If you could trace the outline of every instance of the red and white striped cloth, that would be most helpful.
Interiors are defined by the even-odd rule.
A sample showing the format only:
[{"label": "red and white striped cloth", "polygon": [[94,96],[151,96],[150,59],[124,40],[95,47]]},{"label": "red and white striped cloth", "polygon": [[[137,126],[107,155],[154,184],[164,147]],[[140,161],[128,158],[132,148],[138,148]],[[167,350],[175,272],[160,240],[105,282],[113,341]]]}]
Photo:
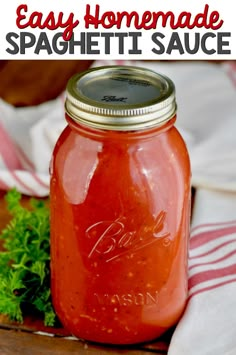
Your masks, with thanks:
[{"label": "red and white striped cloth", "polygon": [[[123,62],[121,64],[129,64],[148,67],[172,78],[175,83],[177,91],[178,113],[177,126],[183,134],[190,153],[192,169],[192,184],[197,189],[192,220],[192,229],[190,241],[189,270],[189,299],[185,312],[176,329],[172,338],[168,355],[236,355],[236,135],[236,65],[233,61],[222,64],[199,63]],[[46,196],[49,192],[49,166],[52,150],[58,136],[65,126],[64,114],[63,95],[56,100],[34,107],[16,109],[0,100],[0,189],[8,189],[14,186],[24,194],[37,196]],[[107,60],[106,62],[97,62],[93,65],[102,65],[117,64]]]},{"label": "red and white striped cloth", "polygon": [[173,335],[169,349],[168,355],[236,355],[236,319],[236,192],[224,192],[202,189],[197,190],[193,212],[192,227],[190,242],[189,269],[189,299],[185,312],[176,329]]},{"label": "red and white striped cloth", "polygon": [[45,103],[36,107],[20,108],[15,108],[0,100],[0,189],[5,190],[15,187],[24,194],[32,196],[47,196],[49,192],[49,164],[54,144],[65,125],[64,116],[64,97],[61,97],[56,100]]}]

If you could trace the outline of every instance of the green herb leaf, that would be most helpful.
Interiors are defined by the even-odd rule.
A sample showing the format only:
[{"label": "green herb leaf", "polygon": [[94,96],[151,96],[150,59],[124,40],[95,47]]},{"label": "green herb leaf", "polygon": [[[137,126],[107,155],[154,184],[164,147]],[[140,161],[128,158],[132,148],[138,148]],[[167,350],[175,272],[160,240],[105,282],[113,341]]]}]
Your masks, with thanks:
[{"label": "green herb leaf", "polygon": [[7,207],[12,216],[11,221],[1,233],[0,237],[3,241],[4,250],[0,252],[0,312],[6,314],[11,319],[22,322],[24,317],[24,309],[30,309],[40,314],[44,319],[45,325],[51,326],[55,325],[56,317],[51,301],[50,284],[50,239],[49,210],[47,202],[42,200],[30,199],[30,208],[24,208],[21,204],[21,195],[15,188],[6,194]]}]

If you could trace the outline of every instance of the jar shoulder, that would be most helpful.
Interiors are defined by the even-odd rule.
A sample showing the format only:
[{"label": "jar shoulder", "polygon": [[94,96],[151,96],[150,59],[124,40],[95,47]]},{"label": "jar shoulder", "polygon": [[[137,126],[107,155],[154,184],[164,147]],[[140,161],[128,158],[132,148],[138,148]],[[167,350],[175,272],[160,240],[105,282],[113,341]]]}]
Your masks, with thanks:
[{"label": "jar shoulder", "polygon": [[158,164],[171,165],[190,174],[190,160],[186,145],[180,133],[174,126],[167,131],[155,136],[137,138],[133,139],[132,135],[127,135],[127,140],[122,136],[121,140],[117,139],[117,136],[110,136],[104,135],[104,139],[81,135],[74,131],[68,125],[61,135],[54,149],[53,156],[53,162],[56,169],[71,169],[76,174],[75,167],[81,166],[82,169],[90,160],[90,165],[94,166],[95,162],[105,162],[105,165],[112,161],[130,160],[129,168],[132,168],[132,161],[135,161],[136,168],[148,164],[152,165]]}]

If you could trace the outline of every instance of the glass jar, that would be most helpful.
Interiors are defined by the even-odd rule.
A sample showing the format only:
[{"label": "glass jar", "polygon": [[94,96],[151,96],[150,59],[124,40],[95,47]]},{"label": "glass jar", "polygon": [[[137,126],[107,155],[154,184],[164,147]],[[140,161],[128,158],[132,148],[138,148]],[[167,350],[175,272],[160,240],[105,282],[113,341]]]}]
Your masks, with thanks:
[{"label": "glass jar", "polygon": [[96,68],[72,77],[67,86],[66,113],[67,126],[56,143],[51,164],[50,198],[51,202],[51,284],[54,307],[63,325],[75,336],[90,341],[113,344],[129,344],[148,341],[159,336],[178,321],[185,307],[187,296],[187,266],[190,208],[190,165],[188,153],[184,142],[174,125],[176,118],[175,90],[172,81],[164,76],[143,68],[118,66]]}]

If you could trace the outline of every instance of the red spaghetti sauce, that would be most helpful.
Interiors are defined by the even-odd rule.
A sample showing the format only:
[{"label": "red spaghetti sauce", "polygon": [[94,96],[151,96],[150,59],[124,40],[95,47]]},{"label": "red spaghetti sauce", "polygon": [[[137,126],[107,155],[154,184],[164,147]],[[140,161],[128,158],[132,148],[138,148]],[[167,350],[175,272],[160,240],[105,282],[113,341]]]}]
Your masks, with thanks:
[{"label": "red spaghetti sauce", "polygon": [[51,253],[52,294],[55,309],[64,326],[79,338],[98,342],[114,344],[129,344],[151,340],[159,336],[178,321],[185,307],[187,295],[187,257],[189,228],[190,188],[190,167],[188,155],[184,142],[174,125],[175,115],[157,127],[139,130],[99,129],[74,120],[67,114],[68,125],[60,137],[54,150],[51,168]]}]

